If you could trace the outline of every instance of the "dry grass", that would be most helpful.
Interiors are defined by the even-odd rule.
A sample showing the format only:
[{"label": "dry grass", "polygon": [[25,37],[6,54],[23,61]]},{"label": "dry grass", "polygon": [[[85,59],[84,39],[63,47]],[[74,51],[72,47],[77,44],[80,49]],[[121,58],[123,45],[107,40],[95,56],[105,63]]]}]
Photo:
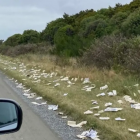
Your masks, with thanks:
[{"label": "dry grass", "polygon": [[[16,63],[11,65],[18,67],[18,62],[22,62],[27,65],[27,69],[34,68],[44,70],[48,73],[51,72],[56,72],[58,73],[57,77],[49,78],[42,78],[42,82],[39,84],[32,83],[32,80],[22,75],[16,71],[7,70],[5,71],[17,79],[30,87],[39,94],[43,96],[45,99],[50,101],[59,105],[61,109],[65,112],[65,114],[71,115],[75,119],[80,121],[83,120],[87,120],[88,122],[87,128],[94,127],[99,133],[101,139],[106,140],[138,140],[136,134],[130,133],[127,128],[137,129],[140,133],[139,122],[140,124],[139,110],[135,110],[130,108],[130,104],[124,101],[123,96],[127,94],[140,103],[140,94],[138,94],[137,90],[140,89],[139,87],[134,87],[133,85],[138,83],[138,80],[134,77],[128,76],[126,77],[120,74],[116,74],[113,70],[108,71],[106,70],[100,71],[95,68],[87,68],[83,66],[77,68],[75,60],[71,60],[71,66],[64,66],[64,67],[56,65],[55,58],[49,56],[33,55],[25,55],[19,57],[15,59],[6,57],[1,55],[1,59],[11,61]],[[88,110],[92,107],[97,106],[92,104],[91,100],[97,100],[101,110],[105,110],[105,103],[109,102],[113,103],[113,107],[119,107],[124,109],[119,112],[106,112],[100,115],[103,117],[110,117],[110,120],[106,121],[102,121],[92,115],[87,116],[82,113],[87,110]],[[69,76],[71,78],[76,77],[79,79],[74,83],[77,83],[70,88],[67,88],[67,83],[60,81],[61,86],[55,88],[53,87],[54,83],[51,85],[47,86],[47,82],[58,79],[61,75],[65,76]],[[85,78],[89,77],[92,83],[97,87],[90,92],[82,91],[81,88],[86,85],[81,84],[81,78]],[[118,95],[114,97],[108,97],[107,95],[103,97],[97,97],[96,95],[102,92],[106,93],[114,89],[117,90]],[[108,90],[101,91],[98,89],[106,84],[109,86]],[[126,120],[125,122],[121,122],[115,121],[116,116],[117,117],[125,118]],[[124,103],[123,105],[118,104],[117,100],[123,100]],[[5,65],[0,63],[0,68],[4,70]],[[63,95],[64,93],[70,93],[65,98]],[[93,110],[95,115],[99,110]],[[26,81],[22,81],[23,77],[27,79]],[[134,97],[134,91],[138,95]],[[123,87],[127,85],[127,88]]]}]

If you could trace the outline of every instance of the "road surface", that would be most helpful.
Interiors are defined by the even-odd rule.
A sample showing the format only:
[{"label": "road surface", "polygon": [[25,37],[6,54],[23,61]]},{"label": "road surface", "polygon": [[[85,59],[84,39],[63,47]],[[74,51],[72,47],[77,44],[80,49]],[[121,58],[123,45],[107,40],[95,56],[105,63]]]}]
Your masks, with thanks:
[{"label": "road surface", "polygon": [[4,75],[0,72],[0,98],[9,98],[14,100],[18,102],[22,108],[23,112],[23,123],[20,130],[18,132],[10,134],[2,135],[0,136],[0,140],[61,140],[61,138],[54,132],[52,132],[52,131],[46,123],[46,122],[43,121],[43,119],[41,119],[39,115],[32,110],[32,108],[27,105],[15,92],[6,82],[6,76]]}]

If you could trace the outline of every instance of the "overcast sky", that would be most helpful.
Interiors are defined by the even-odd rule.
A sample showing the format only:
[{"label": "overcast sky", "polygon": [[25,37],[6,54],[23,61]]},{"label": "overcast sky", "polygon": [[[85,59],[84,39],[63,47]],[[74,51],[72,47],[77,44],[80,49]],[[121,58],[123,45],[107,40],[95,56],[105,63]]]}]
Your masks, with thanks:
[{"label": "overcast sky", "polygon": [[106,8],[109,6],[115,6],[116,3],[127,4],[125,3],[129,3],[133,0],[0,0],[0,39],[6,39],[10,36],[17,33],[23,33],[23,31],[29,29],[33,29],[38,31],[42,31],[46,26],[47,23],[57,18],[62,17],[64,13],[66,13],[70,15],[80,12],[82,10],[91,9],[98,10],[102,8]]}]

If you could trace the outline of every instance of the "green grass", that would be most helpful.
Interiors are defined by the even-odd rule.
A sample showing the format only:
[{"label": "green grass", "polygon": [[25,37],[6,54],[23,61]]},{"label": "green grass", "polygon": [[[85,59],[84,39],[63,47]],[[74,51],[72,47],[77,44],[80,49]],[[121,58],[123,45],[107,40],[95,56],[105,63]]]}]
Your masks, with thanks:
[{"label": "green grass", "polygon": [[[140,110],[135,110],[130,108],[130,104],[122,99],[124,95],[129,95],[138,102],[140,102],[140,94],[136,91],[140,89],[139,85],[138,87],[132,86],[140,82],[139,81],[138,78],[130,75],[124,76],[121,74],[116,74],[113,70],[107,71],[108,70],[100,71],[95,68],[75,67],[74,68],[71,62],[71,66],[59,67],[53,60],[50,56],[24,55],[17,58],[11,58],[4,56],[0,56],[0,60],[6,61],[9,63],[6,65],[0,62],[0,69],[2,70],[10,76],[25,84],[27,87],[31,87],[32,90],[42,96],[48,101],[54,104],[59,104],[59,109],[63,111],[67,115],[71,116],[73,120],[77,120],[78,122],[86,120],[89,122],[85,127],[85,129],[92,127],[98,131],[101,139],[106,140],[138,140],[135,132],[135,134],[128,132],[128,128],[136,129],[140,132],[139,124],[140,122]],[[41,83],[33,83],[31,78],[30,80],[26,75],[30,73],[19,73],[19,64],[22,62],[27,66],[26,69],[29,70],[32,68],[37,69],[41,69],[40,75],[44,69],[47,73],[53,72],[57,72],[59,74],[55,77],[46,79],[41,77]],[[110,120],[106,121],[102,121],[97,117],[93,115],[85,115],[82,113],[97,105],[92,105],[91,100],[97,100],[100,107],[100,110],[93,110],[94,114],[101,110],[105,109],[105,103],[109,102],[113,103],[113,107],[119,107],[124,109],[118,112],[107,112],[103,113],[100,117],[110,117]],[[49,81],[53,81],[60,78],[61,75],[65,76],[69,76],[71,78],[76,77],[79,79],[69,88],[67,88],[67,83],[60,81],[61,86],[53,88],[54,83],[52,82],[52,85],[46,86]],[[97,87],[90,92],[82,91],[81,88],[85,86],[80,80],[83,76],[83,78],[89,77],[92,83]],[[97,97],[96,95],[102,92],[106,93],[113,90],[117,90],[117,96],[113,97],[108,97],[107,95],[103,97]],[[115,117],[120,117],[126,119],[126,122],[121,122],[115,121]],[[105,85],[106,84],[110,87],[106,90],[100,92],[100,87]],[[120,105],[117,101],[119,100],[123,100],[124,104]],[[17,66],[17,70],[11,70],[10,67],[14,67],[12,66]],[[68,96],[63,96],[64,93],[69,93]],[[21,80],[23,79],[28,79],[25,81]],[[135,98],[134,93],[136,93],[136,97]],[[90,83],[86,85],[91,85]]]}]

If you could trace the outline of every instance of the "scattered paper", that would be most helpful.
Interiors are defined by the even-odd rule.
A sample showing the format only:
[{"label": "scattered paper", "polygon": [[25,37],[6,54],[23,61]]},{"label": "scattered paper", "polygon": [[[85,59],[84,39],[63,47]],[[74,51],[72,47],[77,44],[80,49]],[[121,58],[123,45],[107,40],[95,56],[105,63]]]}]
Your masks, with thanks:
[{"label": "scattered paper", "polygon": [[77,135],[78,138],[85,139],[87,137],[88,137],[94,140],[96,139],[97,140],[97,139],[99,136],[98,137],[97,132],[92,129],[88,131],[84,131],[81,135]]},{"label": "scattered paper", "polygon": [[113,108],[109,107],[104,110],[106,112],[116,112],[122,110],[124,108]]},{"label": "scattered paper", "polygon": [[128,131],[136,133],[134,132],[137,132],[137,130],[128,128]]},{"label": "scattered paper", "polygon": [[132,86],[138,87],[139,85],[140,84],[136,84]]},{"label": "scattered paper", "polygon": [[90,108],[91,109],[99,109],[99,106],[94,107]]},{"label": "scattered paper", "polygon": [[100,90],[103,90],[108,88],[108,85],[107,85],[100,87]]},{"label": "scattered paper", "polygon": [[57,83],[54,85],[55,87],[60,86],[60,83]]},{"label": "scattered paper", "polygon": [[98,114],[100,114],[104,113],[104,110],[100,110],[99,112],[98,110]]},{"label": "scattered paper", "polygon": [[53,110],[54,111],[58,110],[58,105],[48,105],[48,110]]},{"label": "scattered paper", "polygon": [[67,124],[68,126],[75,127],[76,125],[76,121],[68,121]]},{"label": "scattered paper", "polygon": [[85,78],[83,82],[83,84],[85,84],[90,83],[89,78]]},{"label": "scattered paper", "polygon": [[97,97],[101,96],[105,96],[105,93],[101,93],[101,94],[96,95]]},{"label": "scattered paper", "polygon": [[107,117],[99,117],[100,120],[109,120],[111,118]]},{"label": "scattered paper", "polygon": [[64,113],[63,112],[59,112],[58,115],[63,115]]},{"label": "scattered paper", "polygon": [[121,100],[116,101],[120,104],[123,104],[123,101]]},{"label": "scattered paper", "polygon": [[84,121],[78,124],[76,124],[76,121],[68,121],[67,124],[68,125],[72,127],[77,127],[81,128],[83,125],[87,124],[87,121]]},{"label": "scattered paper", "polygon": [[125,121],[127,119],[123,119],[119,117],[114,119],[117,121]]},{"label": "scattered paper", "polygon": [[37,97],[36,100],[41,100],[43,98],[41,97]]},{"label": "scattered paper", "polygon": [[68,117],[66,116],[62,116],[62,119],[66,119]]},{"label": "scattered paper", "polygon": [[67,96],[68,94],[69,93],[64,93],[65,94],[62,96]]},{"label": "scattered paper", "polygon": [[92,104],[96,104],[97,106],[98,102],[97,101],[93,101]]},{"label": "scattered paper", "polygon": [[86,136],[78,135],[76,136],[80,139],[84,139],[82,140],[86,139]]},{"label": "scattered paper", "polygon": [[136,93],[133,93],[135,97],[137,96]]},{"label": "scattered paper", "polygon": [[89,110],[88,109],[86,112],[83,113],[87,115],[93,114],[93,112]]},{"label": "scattered paper", "polygon": [[131,108],[138,109],[140,109],[140,103],[136,104],[131,104]]},{"label": "scattered paper", "polygon": [[100,116],[100,114],[94,114],[94,116]]},{"label": "scattered paper", "polygon": [[40,105],[38,106],[42,105],[36,102],[32,102],[32,104],[36,105]]},{"label": "scattered paper", "polygon": [[52,84],[50,83],[45,84],[48,85],[48,86]]},{"label": "scattered paper", "polygon": [[110,103],[106,103],[105,106],[105,107],[112,106],[112,103],[108,102]]},{"label": "scattered paper", "polygon": [[69,79],[69,77],[64,77],[64,78],[60,80],[62,81],[68,81]]},{"label": "scattered paper", "polygon": [[137,136],[138,137],[140,138],[140,133],[138,133]]},{"label": "scattered paper", "polygon": [[116,96],[117,95],[117,91],[116,90],[112,90],[114,91],[107,93],[109,97],[110,96]]},{"label": "scattered paper", "polygon": [[46,102],[42,102],[41,105],[46,105],[47,104],[47,100]]}]

